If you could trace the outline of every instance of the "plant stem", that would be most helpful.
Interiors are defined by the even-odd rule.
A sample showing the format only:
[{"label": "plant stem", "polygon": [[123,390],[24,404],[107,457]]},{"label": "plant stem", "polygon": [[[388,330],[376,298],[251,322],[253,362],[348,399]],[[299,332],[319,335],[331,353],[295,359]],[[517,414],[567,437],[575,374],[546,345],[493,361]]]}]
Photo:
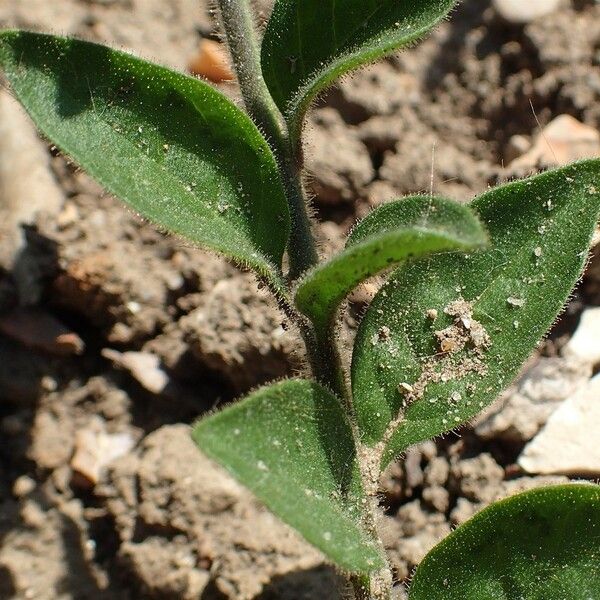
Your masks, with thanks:
[{"label": "plant stem", "polygon": [[260,47],[249,0],[218,0],[221,17],[229,48],[246,108],[251,117],[267,139],[277,160],[291,213],[291,230],[288,251],[290,266],[289,279],[294,280],[319,261],[307,209],[307,201],[300,175],[300,165],[294,162],[286,124],[268,89],[263,77],[260,60]]},{"label": "plant stem", "polygon": [[[377,487],[379,472],[380,456],[374,457],[370,449],[366,449],[361,443],[357,422],[352,401],[352,395],[347,383],[338,346],[335,326],[332,322],[325,333],[317,337],[319,360],[316,366],[317,376],[327,374],[328,384],[332,390],[343,402],[352,431],[363,488],[367,498],[363,510],[363,525],[372,537],[378,542],[381,552],[386,553],[377,527],[377,512],[378,508]],[[382,571],[365,575],[351,575],[350,579],[354,590],[355,600],[391,600],[392,576],[390,569],[387,565]]]},{"label": "plant stem", "polygon": [[295,324],[306,346],[307,356],[313,376],[322,384],[336,394],[345,401],[347,410],[351,407],[350,398],[336,345],[327,340],[320,339],[316,333],[314,328],[308,319],[297,310],[285,289],[273,285],[273,281],[266,278],[262,280],[264,285],[268,286],[278,302],[279,307],[291,322]]},{"label": "plant stem", "polygon": [[[286,123],[281,112],[275,103],[263,78],[260,59],[260,47],[249,0],[218,0],[224,30],[246,108],[252,119],[265,136],[276,158],[290,209],[291,229],[288,251],[290,265],[288,280],[295,280],[319,261],[307,209],[307,202],[301,176],[302,160],[297,148],[292,148]],[[289,318],[298,326],[305,342],[310,363],[315,378],[328,387],[344,401],[353,430],[357,453],[360,449],[360,441],[353,412],[351,398],[333,330],[317,333],[311,323],[295,309],[285,290],[278,290],[275,294],[281,307]],[[370,576],[351,576],[356,600],[389,600],[391,588],[391,577],[388,569]],[[367,529],[377,539],[374,498],[370,496],[365,516]],[[365,490],[370,489],[368,469],[361,463],[361,473]]]}]

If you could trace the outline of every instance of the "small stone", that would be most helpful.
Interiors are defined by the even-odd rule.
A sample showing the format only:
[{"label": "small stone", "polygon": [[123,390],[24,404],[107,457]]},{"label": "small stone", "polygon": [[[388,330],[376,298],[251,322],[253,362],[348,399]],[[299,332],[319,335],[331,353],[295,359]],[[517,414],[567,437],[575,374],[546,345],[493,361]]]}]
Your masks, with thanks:
[{"label": "small stone", "polygon": [[432,320],[436,320],[438,316],[438,311],[435,309],[428,309],[426,313],[427,318],[428,318]]},{"label": "small stone", "polygon": [[74,204],[69,202],[65,204],[64,208],[61,211],[57,216],[56,221],[57,224],[60,229],[65,229],[71,225],[77,222],[80,217],[78,207]]},{"label": "small stone", "polygon": [[560,3],[560,0],[494,0],[493,4],[498,14],[510,23],[521,24],[525,24],[551,13],[556,10]]},{"label": "small stone", "polygon": [[41,529],[47,521],[47,513],[35,502],[29,499],[25,501],[20,511],[20,515],[25,525],[30,528]]},{"label": "small stone", "polygon": [[158,395],[164,392],[170,381],[168,374],[160,367],[161,362],[159,357],[148,352],[142,352],[130,351],[122,353],[111,349],[102,349],[102,356],[110,360],[116,365],[130,372],[133,377],[147,390]]},{"label": "small stone", "polygon": [[597,435],[600,430],[600,376],[596,376],[583,388],[563,402],[536,436],[523,450],[517,462],[527,473],[553,475],[553,474],[576,475],[588,477],[600,477],[600,446]]},{"label": "small stone", "polygon": [[444,457],[433,457],[430,461],[425,470],[425,481],[426,485],[431,486],[437,485],[440,486],[444,486],[447,480],[449,472],[449,467],[448,460]]},{"label": "small stone", "polygon": [[444,487],[435,485],[424,489],[422,495],[425,502],[439,512],[446,513],[450,505],[449,496],[449,492]]},{"label": "small stone", "polygon": [[449,338],[441,340],[440,345],[440,350],[444,353],[451,353],[455,351],[460,347],[456,340]]},{"label": "small stone", "polygon": [[129,433],[110,434],[106,432],[104,421],[96,419],[86,428],[76,432],[75,441],[75,451],[71,461],[71,468],[78,477],[78,481],[87,487],[94,487],[100,480],[105,468],[113,461],[129,452],[134,447],[134,441]]},{"label": "small stone", "polygon": [[480,508],[480,504],[476,502],[472,502],[462,497],[458,497],[455,505],[450,514],[450,521],[455,525],[460,525],[472,517]]},{"label": "small stone", "polygon": [[35,462],[37,467],[41,469],[54,470],[68,462],[73,451],[74,427],[72,420],[67,417],[60,408],[55,411],[39,411],[35,418],[31,434],[32,442],[28,452],[28,457]]},{"label": "small stone", "polygon": [[490,453],[481,453],[477,457],[469,459],[464,459],[451,466],[448,487],[451,489],[456,486],[460,495],[472,501],[476,501],[489,502],[493,500],[494,489],[500,484],[504,477],[504,469],[498,465]]}]

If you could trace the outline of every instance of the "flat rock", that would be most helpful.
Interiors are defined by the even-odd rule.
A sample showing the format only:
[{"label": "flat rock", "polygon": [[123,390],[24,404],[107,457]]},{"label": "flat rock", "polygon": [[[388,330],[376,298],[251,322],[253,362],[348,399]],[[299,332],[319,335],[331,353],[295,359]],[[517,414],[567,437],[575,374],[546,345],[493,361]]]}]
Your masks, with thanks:
[{"label": "flat rock", "polygon": [[583,363],[587,363],[594,366],[600,363],[600,307],[587,308],[582,314],[580,321],[575,333],[566,346],[563,351],[566,356],[570,356]]},{"label": "flat rock", "polygon": [[511,162],[508,168],[511,172],[519,173],[535,169],[567,165],[577,160],[600,156],[600,134],[596,129],[581,122],[569,115],[564,114],[555,118],[536,136],[532,146],[528,151]]},{"label": "flat rock", "polygon": [[596,477],[600,476],[600,444],[597,439],[600,428],[600,376],[596,376],[588,384],[562,403],[560,407],[554,412],[544,427],[538,434],[523,450],[517,462],[527,473],[538,474],[558,474]]},{"label": "flat rock", "polygon": [[560,404],[588,382],[592,372],[590,364],[577,357],[555,357],[551,358],[542,358],[524,373],[511,389],[507,391],[500,401],[495,403],[474,421],[475,434],[486,440],[499,438],[512,443],[521,444],[532,439]]},{"label": "flat rock", "polygon": [[498,14],[511,23],[522,24],[528,23],[534,20],[547,15],[551,13],[558,8],[561,0],[494,0],[493,4]]}]

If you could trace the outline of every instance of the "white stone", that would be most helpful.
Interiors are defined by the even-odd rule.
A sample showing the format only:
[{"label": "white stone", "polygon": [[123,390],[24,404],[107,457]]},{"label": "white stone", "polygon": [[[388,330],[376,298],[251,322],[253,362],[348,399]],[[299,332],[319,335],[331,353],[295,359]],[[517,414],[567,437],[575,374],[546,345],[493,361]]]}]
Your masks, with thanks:
[{"label": "white stone", "polygon": [[159,357],[153,354],[146,352],[129,351],[122,353],[108,348],[102,350],[102,355],[106,358],[110,360],[116,365],[130,372],[133,377],[147,390],[157,395],[163,393],[169,384],[170,380],[169,376],[161,367],[161,362]]},{"label": "white stone", "polygon": [[548,475],[559,474],[592,477],[600,477],[600,375],[593,378],[588,384],[562,403],[552,415],[544,427],[529,444],[525,446],[518,460],[518,464],[528,473]]},{"label": "white stone", "polygon": [[85,428],[77,431],[75,435],[75,451],[71,461],[71,469],[80,476],[80,481],[90,486],[94,486],[99,482],[106,467],[115,460],[126,454],[133,448],[135,441],[128,432],[111,434],[107,433],[105,423],[100,419],[95,419]]},{"label": "white stone", "polygon": [[573,336],[563,350],[563,354],[567,357],[573,357],[582,362],[594,366],[600,363],[600,307],[586,309],[582,314],[579,324]]},{"label": "white stone", "polygon": [[494,0],[493,4],[496,10],[503,18],[512,23],[518,23],[522,24],[527,23],[551,13],[559,6],[561,0]]},{"label": "white stone", "polygon": [[592,374],[592,365],[575,357],[541,357],[525,370],[521,376],[499,401],[495,403],[480,415],[474,422],[475,430],[478,436],[486,440],[499,439],[512,443],[521,444],[529,441],[536,435],[552,414],[566,399],[572,396],[582,387],[587,385]]},{"label": "white stone", "polygon": [[538,133],[531,148],[524,154],[513,160],[510,164],[510,168],[535,169],[542,167],[563,166],[578,160],[600,156],[600,133],[594,128],[581,122],[569,115],[564,114],[556,117]]}]

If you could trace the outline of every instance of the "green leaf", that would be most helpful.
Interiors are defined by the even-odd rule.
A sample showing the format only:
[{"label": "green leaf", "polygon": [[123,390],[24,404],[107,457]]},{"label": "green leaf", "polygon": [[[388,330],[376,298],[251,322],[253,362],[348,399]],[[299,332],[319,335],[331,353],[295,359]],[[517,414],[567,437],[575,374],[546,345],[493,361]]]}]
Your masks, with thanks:
[{"label": "green leaf", "polygon": [[290,123],[293,139],[298,140],[304,114],[317,94],[345,73],[382,57],[421,38],[449,13],[457,0],[276,0],[274,8],[263,39],[261,57],[264,78],[275,101]]},{"label": "green leaf", "polygon": [[410,445],[456,427],[474,416],[512,382],[524,362],[557,317],[582,272],[600,210],[600,160],[590,160],[491,190],[475,200],[471,205],[488,229],[491,240],[490,249],[470,255],[448,254],[411,262],[398,269],[378,293],[361,324],[356,338],[352,368],[352,383],[355,408],[363,441],[369,445],[386,444],[383,465]]},{"label": "green leaf", "polygon": [[475,215],[469,208],[446,199],[426,196],[413,196],[385,204],[374,210],[354,228],[347,241],[345,250],[314,269],[302,280],[296,292],[295,299],[297,307],[315,323],[317,330],[324,332],[328,330],[339,304],[359,283],[394,264],[410,258],[443,251],[470,250],[483,246],[487,240],[486,233]]},{"label": "green leaf", "polygon": [[493,504],[480,512],[447,537],[428,554],[417,569],[410,591],[410,600],[590,600],[600,598],[600,489],[597,485],[583,484],[568,484],[532,490]]},{"label": "green leaf", "polygon": [[353,438],[345,414],[336,398],[317,383],[304,380],[289,380],[260,389],[245,399],[215,415],[202,420],[194,427],[193,438],[204,453],[221,464],[235,477],[255,494],[274,514],[293,527],[306,539],[342,568],[354,572],[367,573],[383,566],[384,562],[374,542],[360,526],[364,498],[360,481]]},{"label": "green leaf", "polygon": [[14,92],[43,134],[77,162],[111,192],[149,220],[204,247],[221,253],[240,264],[250,266],[266,277],[276,277],[289,234],[289,215],[276,164],[267,144],[249,118],[223,95],[203,82],[100,45],[58,37],[18,31],[5,31],[0,34],[0,64]]}]

